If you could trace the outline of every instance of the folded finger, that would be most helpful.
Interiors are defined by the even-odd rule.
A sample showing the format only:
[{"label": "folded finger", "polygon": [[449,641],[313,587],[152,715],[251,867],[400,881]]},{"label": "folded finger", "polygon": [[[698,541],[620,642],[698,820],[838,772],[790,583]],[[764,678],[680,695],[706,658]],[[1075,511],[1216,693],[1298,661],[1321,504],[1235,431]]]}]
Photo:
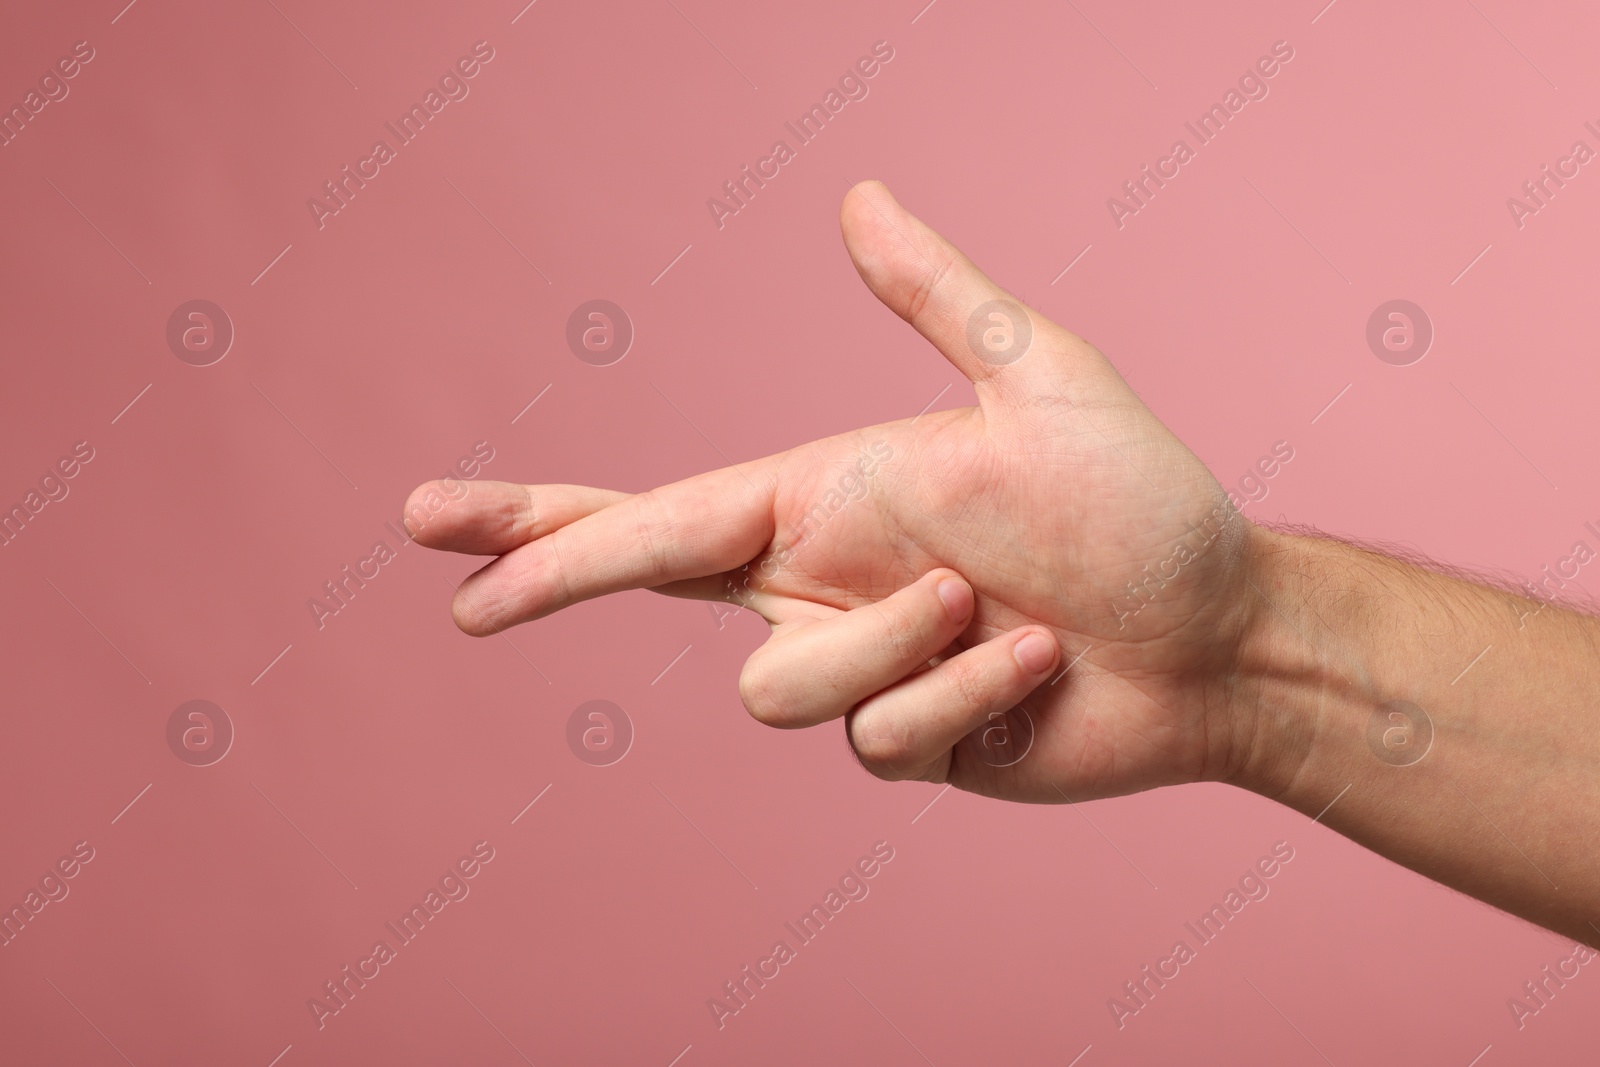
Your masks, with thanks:
[{"label": "folded finger", "polygon": [[875,776],[888,780],[916,779],[943,781],[949,769],[952,748],[969,734],[1009,710],[1047,679],[1060,657],[1058,642],[1050,631],[1036,625],[1010,632],[954,656],[861,702],[846,719],[847,738],[862,764]]},{"label": "folded finger", "polygon": [[974,603],[972,589],[956,572],[942,567],[880,601],[787,629],[779,628],[767,643],[750,656],[740,676],[741,699],[752,715],[764,724],[786,728],[808,727],[844,715],[859,702],[908,676],[946,649],[971,621]]}]

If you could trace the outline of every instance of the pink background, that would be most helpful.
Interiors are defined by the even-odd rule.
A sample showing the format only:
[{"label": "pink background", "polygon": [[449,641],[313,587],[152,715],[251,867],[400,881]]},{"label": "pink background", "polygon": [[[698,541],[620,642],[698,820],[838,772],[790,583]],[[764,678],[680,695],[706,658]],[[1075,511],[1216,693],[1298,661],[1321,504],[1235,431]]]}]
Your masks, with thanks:
[{"label": "pink background", "polygon": [[[789,734],[756,725],[737,700],[738,666],[767,634],[759,618],[638,592],[593,602],[486,641],[458,634],[447,613],[451,587],[476,564],[409,545],[319,631],[306,602],[385,535],[407,492],[488,440],[487,478],[645,488],[863,424],[971,402],[965,382],[862,287],[838,240],[837,206],[850,181],[876,176],[1018,296],[1093,340],[1228,485],[1281,439],[1296,451],[1251,513],[1404,544],[1440,559],[1530,575],[1561,558],[1600,516],[1592,348],[1600,164],[1592,164],[1519,229],[1505,203],[1600,119],[1600,13],[1574,4],[1453,3],[989,4],[958,0],[750,5],[723,0],[419,4],[100,2],[8,15],[0,43],[0,98],[9,108],[81,39],[95,56],[0,154],[5,266],[0,504],[9,509],[83,439],[95,456],[0,554],[7,701],[0,755],[0,902],[9,908],[80,840],[95,856],[0,954],[0,1059],[68,1064],[969,1063],[1588,1063],[1600,980],[1587,969],[1519,1031],[1505,1002],[1569,949],[1561,940],[1430,883],[1261,798],[1208,785],[1068,808],[1010,806],[923,784],[883,785],[856,767],[836,727]],[[1279,840],[1296,850],[1270,888],[1120,1031],[1106,1004]],[[880,39],[895,49],[869,89],[720,230],[705,204]],[[305,203],[481,39],[495,50],[469,88],[320,230]],[[880,839],[896,856],[813,943],[719,1030],[706,1004]],[[306,1003],[480,840],[496,851],[456,901],[321,1028]],[[1281,39],[1295,58],[1121,230],[1105,203]],[[567,316],[595,297],[622,305],[638,334],[624,360],[591,367],[566,348]],[[1421,304],[1437,334],[1421,362],[1392,367],[1366,347],[1367,316],[1394,297]],[[167,347],[167,317],[192,298],[220,304],[237,333],[220,363],[192,367]],[[620,763],[588,766],[566,744],[567,717],[592,698],[623,707],[637,736]],[[237,733],[221,762],[191,767],[167,746],[168,717],[193,698],[220,704]]]}]

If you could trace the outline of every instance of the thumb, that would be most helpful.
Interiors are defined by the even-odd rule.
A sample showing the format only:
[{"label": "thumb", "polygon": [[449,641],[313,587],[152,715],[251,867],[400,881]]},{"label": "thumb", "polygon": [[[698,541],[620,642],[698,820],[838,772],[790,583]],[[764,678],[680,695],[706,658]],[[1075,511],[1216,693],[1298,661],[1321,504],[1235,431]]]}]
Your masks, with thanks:
[{"label": "thumb", "polygon": [[850,188],[841,207],[841,226],[846,247],[859,274],[881,302],[910,323],[974,384],[982,403],[1021,404],[1043,393],[1061,393],[1074,356],[1098,356],[1090,346],[1009,295],[942,236],[905,210],[880,181],[864,181]]}]

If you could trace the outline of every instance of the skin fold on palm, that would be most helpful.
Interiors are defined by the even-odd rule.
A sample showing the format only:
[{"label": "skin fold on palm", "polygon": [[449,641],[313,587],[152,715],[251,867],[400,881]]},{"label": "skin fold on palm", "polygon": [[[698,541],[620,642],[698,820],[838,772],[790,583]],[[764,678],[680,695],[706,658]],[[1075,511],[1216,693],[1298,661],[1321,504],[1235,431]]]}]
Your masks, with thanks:
[{"label": "skin fold on palm", "polygon": [[[866,182],[847,193],[840,215],[845,245],[867,287],[972,381],[980,404],[851,432],[637,494],[581,486],[484,483],[412,535],[425,546],[499,557],[461,583],[453,607],[458,626],[485,635],[550,614],[577,601],[630,588],[736,603],[762,614],[774,631],[740,675],[741,697],[758,720],[796,728],[842,717],[851,746],[868,769],[882,777],[943,781],[985,795],[1030,802],[1078,801],[1184,782],[1231,779],[1252,730],[1231,699],[1237,652],[1258,608],[1249,593],[1252,528],[1200,460],[1163,426],[1094,347],[1008,296],[950,244],[903,209],[880,183]],[[1049,638],[1044,670],[1025,668],[1012,649],[1031,633]],[[991,322],[1028,339],[999,358],[982,341]],[[971,590],[948,611],[936,588],[957,577]]]}]

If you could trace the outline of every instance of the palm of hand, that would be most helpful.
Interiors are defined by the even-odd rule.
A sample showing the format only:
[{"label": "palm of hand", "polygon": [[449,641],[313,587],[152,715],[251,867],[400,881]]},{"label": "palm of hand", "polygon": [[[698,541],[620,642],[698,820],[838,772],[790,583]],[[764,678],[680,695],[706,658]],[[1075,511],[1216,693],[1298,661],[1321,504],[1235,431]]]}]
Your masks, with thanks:
[{"label": "palm of hand", "polygon": [[[945,774],[959,788],[1015,800],[1052,801],[1108,796],[1216,775],[1218,757],[1206,715],[1206,692],[1221,658],[1213,639],[1231,630],[1238,554],[1227,532],[1212,537],[1226,511],[1223,492],[1202,464],[1135,401],[1089,415],[1086,404],[1040,404],[1019,417],[987,419],[979,407],[939,412],[819,441],[779,456],[771,522],[778,535],[751,563],[721,577],[730,599],[758,608],[776,628],[809,618],[812,603],[845,610],[880,601],[936,567],[960,572],[976,590],[977,609],[957,648],[970,647],[1032,622],[1051,628],[1072,666],[999,721],[975,731],[953,753]],[[1179,563],[1173,545],[1191,546],[1195,558]],[[1135,422],[1139,438],[1118,431],[1124,419]]]}]

